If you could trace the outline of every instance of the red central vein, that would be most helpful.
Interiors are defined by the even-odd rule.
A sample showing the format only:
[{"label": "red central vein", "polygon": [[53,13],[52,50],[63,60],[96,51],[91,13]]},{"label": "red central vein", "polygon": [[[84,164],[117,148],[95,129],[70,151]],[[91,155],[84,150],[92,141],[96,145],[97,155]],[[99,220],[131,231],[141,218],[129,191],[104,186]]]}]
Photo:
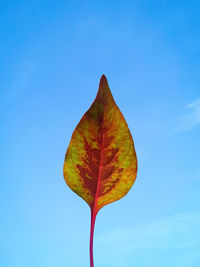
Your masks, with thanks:
[{"label": "red central vein", "polygon": [[98,173],[97,188],[95,198],[94,204],[92,208],[91,209],[91,222],[90,239],[90,267],[94,267],[93,256],[93,241],[94,231],[95,221],[97,213],[97,205],[99,190],[100,186],[100,182],[102,167],[103,149],[104,136],[103,127],[103,121],[101,126],[102,134],[102,135],[100,147],[101,152],[100,157],[99,174]]}]

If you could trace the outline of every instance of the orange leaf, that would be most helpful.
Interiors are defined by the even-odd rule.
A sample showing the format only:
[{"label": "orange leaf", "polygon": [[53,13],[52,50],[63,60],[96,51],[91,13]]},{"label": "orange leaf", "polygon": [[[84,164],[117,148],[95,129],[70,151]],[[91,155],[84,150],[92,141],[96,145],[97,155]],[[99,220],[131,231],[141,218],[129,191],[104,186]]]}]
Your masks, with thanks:
[{"label": "orange leaf", "polygon": [[98,92],[96,98],[89,109],[84,115],[78,124],[72,135],[70,143],[66,153],[63,171],[65,180],[68,186],[77,194],[87,202],[91,209],[91,218],[90,259],[91,267],[93,267],[93,236],[95,220],[97,213],[103,206],[120,199],[126,195],[134,183],[137,172],[137,159],[133,141],[129,128],[122,114],[114,100],[104,74],[101,78]]}]

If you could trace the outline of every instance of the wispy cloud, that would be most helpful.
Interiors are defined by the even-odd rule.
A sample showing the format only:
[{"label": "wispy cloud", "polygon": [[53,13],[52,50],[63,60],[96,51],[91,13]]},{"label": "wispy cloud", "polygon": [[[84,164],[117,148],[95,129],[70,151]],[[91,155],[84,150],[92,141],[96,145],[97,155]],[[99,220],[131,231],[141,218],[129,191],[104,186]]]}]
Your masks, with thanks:
[{"label": "wispy cloud", "polygon": [[[191,130],[196,127],[200,126],[200,98],[197,98],[196,100],[183,106],[177,110],[176,106],[176,115],[169,113],[164,112],[160,105],[163,106],[159,102],[156,114],[152,115],[153,113],[148,117],[140,119],[140,120],[136,127],[142,134],[148,134],[148,138],[151,137],[157,139],[158,136],[172,135]],[[152,110],[155,107],[151,106]]]},{"label": "wispy cloud", "polygon": [[196,125],[200,124],[200,98],[197,99],[191,103],[185,106],[186,115],[185,113],[179,120],[176,127],[178,131],[182,131],[189,130],[196,126]]},{"label": "wispy cloud", "polygon": [[179,263],[185,256],[185,260],[192,257],[196,259],[196,251],[200,251],[200,211],[197,212],[188,214],[178,214],[162,219],[146,223],[145,224],[125,229],[117,229],[110,232],[97,237],[97,245],[104,248],[104,253],[108,253],[104,257],[111,260],[115,259],[120,260],[121,258],[130,257],[134,258],[138,255],[144,254],[148,251],[155,251],[156,254],[159,251],[172,251],[178,255],[181,251],[188,251],[179,259]]}]

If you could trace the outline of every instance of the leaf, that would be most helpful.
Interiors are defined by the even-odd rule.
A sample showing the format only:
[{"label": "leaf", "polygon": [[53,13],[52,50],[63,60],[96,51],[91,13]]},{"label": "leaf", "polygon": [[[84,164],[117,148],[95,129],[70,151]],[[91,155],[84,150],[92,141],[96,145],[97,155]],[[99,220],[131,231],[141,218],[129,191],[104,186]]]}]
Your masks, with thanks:
[{"label": "leaf", "polygon": [[103,75],[101,78],[98,92],[96,97],[89,110],[85,113],[75,129],[72,135],[70,143],[66,153],[63,171],[65,180],[68,186],[77,194],[87,202],[91,209],[91,223],[90,246],[90,261],[91,267],[93,267],[93,236],[95,220],[97,213],[103,206],[120,199],[126,195],[134,183],[137,172],[137,159],[133,141],[129,128],[122,114],[114,100],[108,85],[106,77]]}]

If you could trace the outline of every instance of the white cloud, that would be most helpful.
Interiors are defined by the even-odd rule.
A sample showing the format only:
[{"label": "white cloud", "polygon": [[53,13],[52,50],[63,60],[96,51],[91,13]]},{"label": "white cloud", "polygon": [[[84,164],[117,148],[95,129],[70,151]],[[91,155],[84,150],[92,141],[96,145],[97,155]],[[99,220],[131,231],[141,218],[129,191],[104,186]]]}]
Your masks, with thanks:
[{"label": "white cloud", "polygon": [[186,114],[182,116],[177,124],[177,127],[176,127],[178,131],[182,131],[189,130],[196,126],[196,125],[200,124],[200,98],[199,98],[193,102],[188,104],[185,108],[186,110]]}]

